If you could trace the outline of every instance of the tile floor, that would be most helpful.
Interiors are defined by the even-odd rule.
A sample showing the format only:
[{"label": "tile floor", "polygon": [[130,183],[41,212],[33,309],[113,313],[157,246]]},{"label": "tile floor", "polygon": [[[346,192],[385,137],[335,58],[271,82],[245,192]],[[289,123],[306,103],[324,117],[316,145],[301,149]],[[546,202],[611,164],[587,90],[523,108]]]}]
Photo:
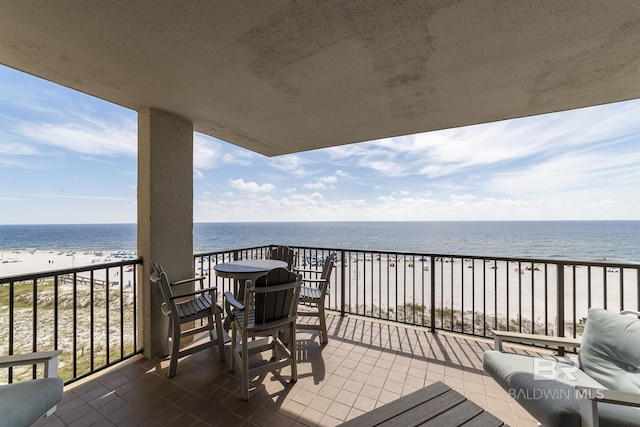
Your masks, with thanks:
[{"label": "tile floor", "polygon": [[[253,381],[250,401],[242,402],[239,375],[231,372],[227,361],[220,361],[216,351],[206,350],[180,360],[175,378],[166,378],[168,361],[135,358],[66,387],[64,397],[54,416],[39,420],[38,426],[255,426],[333,426],[434,382],[442,381],[511,426],[535,426],[536,421],[514,401],[482,370],[482,353],[492,347],[492,341],[440,332],[434,335],[426,329],[352,316],[344,317],[328,314],[329,344],[320,347],[318,332],[298,332],[299,378],[296,384],[288,384],[288,369],[283,369],[280,375],[268,374]],[[524,348],[518,351],[534,353]]]}]

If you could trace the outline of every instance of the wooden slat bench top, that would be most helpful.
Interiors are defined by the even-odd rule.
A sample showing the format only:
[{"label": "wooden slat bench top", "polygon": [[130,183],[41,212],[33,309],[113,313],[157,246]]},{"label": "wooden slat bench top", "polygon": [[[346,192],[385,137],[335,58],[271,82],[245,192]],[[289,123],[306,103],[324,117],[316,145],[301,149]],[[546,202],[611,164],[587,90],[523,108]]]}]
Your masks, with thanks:
[{"label": "wooden slat bench top", "polygon": [[462,425],[469,426],[504,426],[503,422],[474,403],[468,400],[462,395],[441,382],[437,382],[359,416],[342,424],[347,427],[400,426],[406,427],[415,426],[458,426]]}]

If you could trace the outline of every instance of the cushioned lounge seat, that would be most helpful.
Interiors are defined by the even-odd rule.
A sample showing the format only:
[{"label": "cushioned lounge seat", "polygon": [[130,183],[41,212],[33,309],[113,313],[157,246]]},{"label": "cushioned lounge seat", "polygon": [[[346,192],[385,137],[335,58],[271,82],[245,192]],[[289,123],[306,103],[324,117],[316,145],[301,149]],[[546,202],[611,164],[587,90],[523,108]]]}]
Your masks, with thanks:
[{"label": "cushioned lounge seat", "polygon": [[0,427],[8,427],[29,426],[35,422],[45,414],[61,400],[63,396],[63,381],[58,377],[53,378],[44,378],[0,386]]},{"label": "cushioned lounge seat", "polygon": [[[629,393],[632,400],[640,396],[640,321],[637,316],[626,316],[618,313],[597,308],[593,308],[588,311],[587,321],[581,344],[578,365],[547,359],[497,351],[484,352],[483,367],[497,382],[535,418],[544,425],[555,426],[580,426],[585,419],[585,412],[581,413],[582,391],[575,387],[591,387],[597,390],[614,390]],[[597,403],[597,416],[601,426],[640,426],[640,408],[606,403]]]}]

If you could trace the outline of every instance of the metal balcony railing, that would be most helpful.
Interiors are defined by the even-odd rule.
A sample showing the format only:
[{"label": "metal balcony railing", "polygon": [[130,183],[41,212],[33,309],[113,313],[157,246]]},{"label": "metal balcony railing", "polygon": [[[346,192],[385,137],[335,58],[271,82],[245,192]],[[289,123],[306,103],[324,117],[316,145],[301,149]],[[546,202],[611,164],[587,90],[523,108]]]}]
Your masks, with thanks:
[{"label": "metal balcony railing", "polygon": [[[588,308],[597,307],[613,310],[640,310],[640,264],[595,261],[467,256],[459,255],[309,247],[295,247],[298,266],[320,270],[327,255],[337,254],[326,307],[343,315],[356,314],[372,318],[483,337],[491,336],[491,329],[574,337],[581,335]],[[61,348],[60,375],[68,384],[136,354],[142,350],[138,337],[138,274],[136,266],[142,263],[140,258],[76,268],[0,278],[0,354],[12,354]],[[216,264],[232,260],[265,258],[272,245],[194,254],[195,274],[206,275],[208,284],[218,286],[220,300],[224,291],[233,289],[231,280],[217,277],[214,270]],[[14,371],[0,372],[0,382],[12,382]],[[31,373],[17,375],[37,375],[33,368]]]},{"label": "metal balcony railing", "polygon": [[[326,308],[345,314],[354,314],[391,321],[483,337],[491,336],[491,329],[574,337],[581,335],[588,308],[597,307],[614,310],[640,310],[640,264],[622,263],[603,261],[584,261],[506,257],[485,257],[443,254],[358,250],[334,248],[294,247],[299,265],[320,269],[324,258],[333,252],[337,257]],[[270,246],[238,249],[232,251],[195,254],[195,265],[197,272],[209,276],[209,284],[215,284],[225,290],[231,290],[231,280],[215,277],[214,264],[231,260],[264,258]]]},{"label": "metal balcony railing", "polygon": [[[140,352],[138,337],[138,302],[137,289],[138,275],[136,266],[143,261],[138,258],[83,267],[0,278],[0,355],[24,353],[55,349],[63,350],[59,362],[59,375],[67,384],[119,362]],[[34,367],[27,368],[30,372],[16,368],[0,372],[0,383],[11,383],[15,377],[36,377],[37,373]]]}]

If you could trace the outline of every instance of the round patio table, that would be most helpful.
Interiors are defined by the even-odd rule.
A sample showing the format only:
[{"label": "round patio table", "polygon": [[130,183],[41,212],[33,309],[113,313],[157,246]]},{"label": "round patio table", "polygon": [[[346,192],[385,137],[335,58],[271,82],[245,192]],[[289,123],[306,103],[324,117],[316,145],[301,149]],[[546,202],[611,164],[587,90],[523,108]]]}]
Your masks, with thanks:
[{"label": "round patio table", "polygon": [[227,278],[232,278],[238,280],[250,280],[254,281],[258,278],[266,274],[270,271],[276,268],[287,268],[287,262],[276,260],[268,260],[262,259],[260,260],[244,260],[227,262],[215,265],[214,269],[217,276]]},{"label": "round patio table", "polygon": [[[227,262],[215,265],[214,268],[215,274],[220,277],[235,279],[234,288],[234,295],[238,300],[242,301],[244,297],[244,284],[246,280],[250,280],[254,283],[260,277],[265,275],[270,271],[276,268],[288,268],[287,262],[276,260],[268,260],[262,259],[260,260],[243,260]],[[231,323],[231,309],[229,305],[225,303],[225,310],[227,314],[224,320],[224,329],[229,330]],[[242,288],[242,295],[239,295],[239,292]]]}]

